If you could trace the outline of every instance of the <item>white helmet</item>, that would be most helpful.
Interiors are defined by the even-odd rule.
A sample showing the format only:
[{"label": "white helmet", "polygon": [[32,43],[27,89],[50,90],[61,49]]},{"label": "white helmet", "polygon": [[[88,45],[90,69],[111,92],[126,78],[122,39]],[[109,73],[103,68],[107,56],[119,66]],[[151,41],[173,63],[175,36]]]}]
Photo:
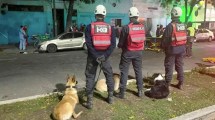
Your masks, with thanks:
[{"label": "white helmet", "polygon": [[102,5],[98,5],[97,7],[96,5],[95,14],[101,14],[105,16],[106,16],[106,8]]},{"label": "white helmet", "polygon": [[139,12],[137,8],[135,7],[131,7],[129,10],[129,17],[139,16]]},{"label": "white helmet", "polygon": [[172,18],[173,17],[180,17],[182,14],[182,9],[179,7],[173,7],[171,11]]}]

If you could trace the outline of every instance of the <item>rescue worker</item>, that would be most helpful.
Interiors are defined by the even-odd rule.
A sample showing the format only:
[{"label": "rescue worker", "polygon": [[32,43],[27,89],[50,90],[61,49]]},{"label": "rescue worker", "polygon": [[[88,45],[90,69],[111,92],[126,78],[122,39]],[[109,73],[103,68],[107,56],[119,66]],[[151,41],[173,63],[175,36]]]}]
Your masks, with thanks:
[{"label": "rescue worker", "polygon": [[137,95],[138,97],[142,97],[143,84],[142,69],[142,50],[144,49],[145,33],[144,25],[138,22],[139,11],[138,10],[136,7],[131,7],[129,11],[129,15],[130,23],[127,25],[122,27],[122,29],[119,40],[118,47],[122,49],[121,58],[119,67],[121,74],[119,92],[115,96],[119,98],[124,99],[125,97],[126,85],[128,77],[129,66],[132,61],[132,63],[134,69],[135,75],[137,82],[136,81],[138,91]]},{"label": "rescue worker", "polygon": [[87,101],[84,105],[87,109],[92,109],[93,105],[93,100],[92,102],[93,96],[93,92],[95,84],[95,79],[98,65],[100,65],[100,70],[101,68],[106,78],[106,82],[108,89],[108,97],[107,102],[110,104],[114,103],[113,102],[113,94],[114,88],[113,73],[112,68],[110,64],[109,57],[113,51],[116,45],[116,37],[115,32],[113,27],[103,21],[106,15],[106,8],[102,5],[97,5],[95,11],[95,16],[96,22],[93,22],[86,27],[85,36],[88,53],[85,73],[86,77],[86,91]]},{"label": "rescue worker", "polygon": [[184,83],[183,58],[184,53],[185,55],[186,43],[187,39],[186,28],[185,24],[181,23],[179,19],[179,18],[182,14],[182,11],[180,7],[173,7],[173,8],[171,11],[171,19],[172,19],[171,23],[168,24],[164,32],[163,37],[163,41],[161,41],[165,43],[161,43],[164,45],[165,57],[164,63],[165,69],[165,79],[169,86],[170,84],[172,79],[173,73],[173,68],[175,64],[175,69],[177,72],[177,78],[178,82],[176,85],[172,85],[175,87],[179,89],[182,89],[183,81]]},{"label": "rescue worker", "polygon": [[188,37],[186,49],[186,56],[184,56],[189,58],[192,57],[192,45],[194,41],[195,37],[195,29],[192,25],[192,23],[188,23],[188,28],[187,29],[188,33]]}]

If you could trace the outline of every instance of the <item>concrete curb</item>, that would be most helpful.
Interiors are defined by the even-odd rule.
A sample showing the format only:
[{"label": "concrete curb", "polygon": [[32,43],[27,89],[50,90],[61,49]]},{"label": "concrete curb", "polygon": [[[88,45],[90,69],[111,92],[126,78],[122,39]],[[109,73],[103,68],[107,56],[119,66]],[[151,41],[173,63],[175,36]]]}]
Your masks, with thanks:
[{"label": "concrete curb", "polygon": [[[49,93],[38,95],[37,95],[26,97],[14,99],[2,101],[0,101],[0,105],[10,104],[18,102],[29,101],[27,100],[32,100],[45,97],[56,94],[58,95],[62,95],[64,93],[60,92],[51,92],[53,93]],[[84,90],[84,88],[77,88],[77,92],[78,91]]]},{"label": "concrete curb", "polygon": [[198,119],[200,120],[205,120],[202,118],[201,117],[211,114],[215,112],[215,105],[214,105],[212,106],[211,106],[201,109],[195,111],[182,115],[175,118],[169,120],[192,120],[200,118]]},{"label": "concrete curb", "polygon": [[58,92],[54,92],[52,93],[51,93],[39,95],[32,96],[20,98],[8,100],[2,101],[0,101],[0,105],[10,104],[18,102],[29,101],[27,100],[32,100],[40,98],[49,96],[55,94],[59,93]]}]

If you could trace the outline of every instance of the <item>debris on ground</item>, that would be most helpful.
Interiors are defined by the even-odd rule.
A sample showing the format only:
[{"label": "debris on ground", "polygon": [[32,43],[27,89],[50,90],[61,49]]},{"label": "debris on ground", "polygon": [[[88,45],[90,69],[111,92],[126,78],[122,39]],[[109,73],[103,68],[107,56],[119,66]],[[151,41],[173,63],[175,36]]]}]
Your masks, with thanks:
[{"label": "debris on ground", "polygon": [[210,57],[206,58],[203,58],[203,61],[206,62],[215,63],[215,57]]}]

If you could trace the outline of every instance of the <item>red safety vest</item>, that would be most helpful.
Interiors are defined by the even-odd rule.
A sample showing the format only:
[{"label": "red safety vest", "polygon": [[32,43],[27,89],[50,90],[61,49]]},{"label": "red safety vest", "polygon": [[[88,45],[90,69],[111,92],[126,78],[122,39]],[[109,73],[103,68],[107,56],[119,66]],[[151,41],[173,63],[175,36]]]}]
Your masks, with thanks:
[{"label": "red safety vest", "polygon": [[91,32],[93,43],[94,46],[96,50],[106,50],[111,44],[111,26],[108,24],[104,22],[94,22],[92,23],[91,24]]},{"label": "red safety vest", "polygon": [[187,40],[186,28],[184,24],[172,23],[173,29],[172,36],[172,40],[171,45],[174,46],[178,46],[185,45]]},{"label": "red safety vest", "polygon": [[127,49],[130,51],[132,51],[143,50],[144,48],[144,42],[146,38],[145,37],[145,32],[144,25],[142,24],[138,24],[136,25],[132,23],[131,22],[128,26],[129,28],[128,43]]}]

